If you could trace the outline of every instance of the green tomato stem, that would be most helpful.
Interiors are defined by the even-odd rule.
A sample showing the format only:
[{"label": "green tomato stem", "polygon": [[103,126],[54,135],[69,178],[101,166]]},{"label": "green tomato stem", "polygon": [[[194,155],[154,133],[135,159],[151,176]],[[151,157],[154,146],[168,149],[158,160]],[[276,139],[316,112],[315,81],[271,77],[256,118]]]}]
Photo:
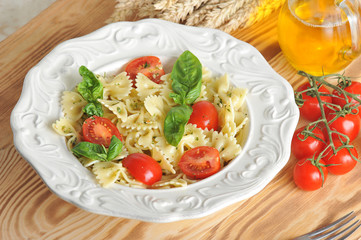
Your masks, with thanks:
[{"label": "green tomato stem", "polygon": [[[347,77],[343,75],[339,74],[332,74],[321,76],[314,76],[302,71],[297,72],[303,76],[307,77],[311,87],[307,89],[300,92],[295,92],[296,104],[300,107],[303,105],[304,101],[302,98],[302,93],[308,92],[312,93],[309,95],[317,98],[320,108],[321,114],[321,118],[313,122],[309,123],[306,127],[301,134],[305,136],[304,141],[307,137],[311,137],[322,141],[326,144],[327,143],[313,134],[312,130],[321,124],[326,128],[329,143],[317,157],[315,156],[311,160],[313,165],[319,166],[319,162],[327,153],[331,148],[334,154],[343,148],[347,148],[351,155],[354,159],[358,159],[351,154],[350,149],[355,146],[349,145],[350,140],[348,136],[337,131],[331,130],[330,125],[338,118],[347,114],[355,114],[353,110],[357,109],[356,114],[361,103],[361,99],[359,99],[357,94],[352,94],[346,91],[339,86],[346,86],[351,84],[351,80]],[[322,101],[321,96],[337,97],[337,95],[320,93],[317,89],[323,85],[324,85],[340,93],[344,97],[346,104],[343,109],[336,105],[331,103],[327,103]],[[332,136],[334,134],[345,139],[345,141],[342,141],[342,146],[336,149]],[[326,117],[325,106],[335,111],[335,117],[328,122]],[[338,85],[333,85],[324,79],[338,77]],[[353,99],[359,103],[351,106],[348,97]]]}]

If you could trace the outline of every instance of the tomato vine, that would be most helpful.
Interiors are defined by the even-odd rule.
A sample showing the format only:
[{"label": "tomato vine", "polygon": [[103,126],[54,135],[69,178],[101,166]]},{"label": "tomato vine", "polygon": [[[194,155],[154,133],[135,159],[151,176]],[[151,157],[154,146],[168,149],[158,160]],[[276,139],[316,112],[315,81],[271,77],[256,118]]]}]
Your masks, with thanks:
[{"label": "tomato vine", "polygon": [[[361,102],[360,95],[345,91],[345,88],[349,87],[352,83],[351,78],[343,75],[344,74],[332,74],[321,76],[313,76],[303,71],[299,71],[298,74],[307,78],[310,86],[300,88],[300,91],[295,91],[295,100],[300,110],[308,99],[307,98],[317,99],[320,116],[317,120],[309,122],[296,136],[299,141],[306,141],[306,139],[310,137],[322,142],[326,145],[321,152],[314,153],[313,156],[306,159],[319,170],[322,177],[322,181],[324,181],[323,177],[324,173],[320,166],[332,166],[338,164],[320,164],[326,156],[329,157],[332,150],[332,157],[345,148],[354,160],[359,161],[355,152],[355,146],[351,144],[352,140],[349,135],[344,132],[335,129],[332,125],[336,123],[339,118],[344,118],[349,115],[358,115]],[[313,131],[317,128],[323,129],[325,140],[316,135]],[[336,98],[345,102],[343,106],[336,104],[332,101],[325,100],[324,99]],[[334,90],[332,93],[327,90],[322,92],[320,88],[326,89],[325,88]],[[337,79],[337,84],[333,84],[328,80],[332,80]]]}]

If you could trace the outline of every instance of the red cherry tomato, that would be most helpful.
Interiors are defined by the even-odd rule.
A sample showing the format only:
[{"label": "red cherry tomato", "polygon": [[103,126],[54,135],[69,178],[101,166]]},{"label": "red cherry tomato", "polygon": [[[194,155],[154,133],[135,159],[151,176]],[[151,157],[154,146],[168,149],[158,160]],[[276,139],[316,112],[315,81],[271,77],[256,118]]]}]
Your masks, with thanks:
[{"label": "red cherry tomato", "polygon": [[[323,159],[324,159],[327,165],[330,164],[335,164],[327,167],[327,168],[330,173],[337,175],[342,175],[351,171],[355,166],[357,162],[357,161],[352,158],[351,154],[358,158],[358,154],[356,149],[355,148],[351,148],[349,153],[348,149],[344,148],[340,150],[335,154],[333,153],[332,149],[329,150],[326,155]],[[334,144],[336,148],[336,149],[343,145],[342,144],[339,140],[334,140]]]},{"label": "red cherry tomato", "polygon": [[[343,89],[346,91],[352,94],[357,94],[359,95],[358,98],[361,99],[361,83],[359,82],[352,82],[351,85]],[[332,98],[332,102],[338,105],[343,108],[346,103],[345,97],[336,90],[334,90],[333,93],[334,96]],[[350,97],[347,97],[349,103],[358,104],[358,102]],[[361,104],[358,108],[358,114],[361,118]],[[355,110],[354,112],[356,113],[357,111]]]},{"label": "red cherry tomato", "polygon": [[159,78],[165,74],[162,64],[159,58],[154,56],[145,56],[133,60],[128,63],[125,69],[129,76],[133,81],[133,85],[135,84],[136,74],[141,73],[148,77],[149,79],[158,84],[162,83],[162,80]]},{"label": "red cherry tomato", "polygon": [[[307,120],[311,121],[315,121],[321,117],[321,112],[318,100],[315,96],[312,96],[312,92],[308,92],[302,93],[302,99],[305,101],[300,109],[300,112],[301,116]],[[303,91],[309,88],[311,84],[307,83],[306,83],[302,85],[295,91],[299,92]],[[318,92],[325,94],[330,94],[330,93],[326,87],[323,86],[319,87]],[[322,96],[320,97],[323,102],[326,102],[331,103],[333,99],[329,96]],[[326,112],[327,106],[326,108],[324,103],[323,106]]]},{"label": "red cherry tomato", "polygon": [[147,185],[151,185],[161,180],[162,176],[162,171],[161,167],[158,162],[151,157],[145,154],[141,153],[135,153],[128,155],[122,162],[123,165],[135,179]]},{"label": "red cherry tomato", "polygon": [[211,130],[211,129],[216,130],[218,129],[218,115],[217,110],[213,104],[211,102],[207,101],[200,101],[195,103],[192,107],[193,111],[188,122],[189,123],[194,124],[198,127],[202,129],[206,129]]},{"label": "red cherry tomato", "polygon": [[220,156],[218,150],[212,147],[206,146],[200,146],[187,151],[183,154],[178,164],[182,172],[190,178],[195,179],[203,179],[208,177],[216,173],[220,170],[221,166],[220,161]]},{"label": "red cherry tomato", "polygon": [[122,142],[123,140],[122,135],[120,134],[118,129],[117,128],[109,119],[101,117],[96,116],[92,116],[84,121],[82,128],[84,140],[88,142],[95,143],[95,144],[104,145],[105,147],[109,147],[110,142],[113,135],[117,136]]},{"label": "red cherry tomato", "polygon": [[322,131],[318,128],[315,128],[312,132],[313,134],[321,140],[316,139],[311,136],[305,137],[306,136],[301,133],[305,128],[306,127],[302,127],[298,129],[297,129],[294,134],[292,139],[291,146],[291,150],[294,155],[297,159],[310,158],[311,158],[317,153],[321,152],[325,146],[325,138]]},{"label": "red cherry tomato", "polygon": [[[329,126],[331,130],[335,130],[339,132],[348,136],[350,140],[351,141],[352,141],[357,137],[360,130],[360,117],[357,115],[352,114],[348,114],[343,117],[342,116],[338,117],[335,121],[330,124],[329,125]],[[327,118],[326,118],[328,122],[332,120],[335,116],[334,112],[330,112],[327,116]],[[335,133],[331,136],[333,136],[333,138],[337,138],[336,134]],[[341,136],[341,139],[346,140],[342,138]]]},{"label": "red cherry tomato", "polygon": [[[320,166],[322,170],[324,176],[324,180],[322,180],[322,176],[320,171],[316,166],[312,164],[312,162],[306,159],[300,159],[296,164],[294,168],[293,177],[295,184],[301,189],[307,191],[313,191],[318,189],[322,187],[324,182],[325,182],[328,174],[328,171],[326,167]],[[325,163],[322,159],[318,162],[321,164],[325,164]]]}]

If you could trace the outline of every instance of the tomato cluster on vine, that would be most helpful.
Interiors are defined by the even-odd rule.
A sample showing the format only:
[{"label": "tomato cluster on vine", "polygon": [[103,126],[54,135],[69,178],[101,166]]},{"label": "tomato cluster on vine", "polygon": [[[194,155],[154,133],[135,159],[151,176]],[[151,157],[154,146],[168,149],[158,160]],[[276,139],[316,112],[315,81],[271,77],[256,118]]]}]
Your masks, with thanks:
[{"label": "tomato cluster on vine", "polygon": [[[297,161],[293,171],[293,178],[296,185],[300,188],[307,191],[317,190],[323,186],[329,173],[336,175],[342,175],[351,171],[355,166],[358,160],[358,154],[356,148],[351,144],[359,133],[361,125],[361,83],[353,81],[342,75],[336,74],[319,77],[300,72],[300,74],[307,77],[309,81],[298,88],[295,92],[296,102],[300,109],[300,116],[309,121],[307,125],[296,130],[293,136],[291,146],[291,150]],[[331,84],[325,80],[330,77],[338,77],[338,85]],[[331,89],[332,93],[328,90]]]}]

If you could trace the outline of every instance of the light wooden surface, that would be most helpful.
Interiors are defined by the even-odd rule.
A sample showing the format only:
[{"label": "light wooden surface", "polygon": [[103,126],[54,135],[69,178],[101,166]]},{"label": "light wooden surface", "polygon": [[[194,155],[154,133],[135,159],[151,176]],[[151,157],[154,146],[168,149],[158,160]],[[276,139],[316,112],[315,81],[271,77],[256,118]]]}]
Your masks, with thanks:
[{"label": "light wooden surface", "polygon": [[[361,163],[352,172],[342,177],[330,176],[324,188],[314,192],[304,192],[296,188],[292,180],[292,169],[296,161],[292,156],[290,161],[268,186],[258,194],[248,199],[230,206],[209,216],[198,219],[159,224],[98,215],[86,212],[64,201],[51,193],[32,168],[15,150],[9,120],[10,114],[20,95],[24,77],[29,69],[35,65],[60,42],[89,33],[101,27],[113,11],[114,1],[88,0],[59,0],[24,27],[0,43],[0,133],[0,239],[8,240],[25,239],[246,239],[290,239],[324,225],[352,210],[361,217]],[[255,46],[264,56],[274,69],[296,88],[303,81],[284,59],[277,42],[277,12],[266,19],[250,28],[235,31],[232,35]],[[361,60],[357,60],[347,70],[347,74],[361,77]],[[360,239],[361,229],[354,234],[352,239]],[[359,138],[356,146],[361,146]]]}]

